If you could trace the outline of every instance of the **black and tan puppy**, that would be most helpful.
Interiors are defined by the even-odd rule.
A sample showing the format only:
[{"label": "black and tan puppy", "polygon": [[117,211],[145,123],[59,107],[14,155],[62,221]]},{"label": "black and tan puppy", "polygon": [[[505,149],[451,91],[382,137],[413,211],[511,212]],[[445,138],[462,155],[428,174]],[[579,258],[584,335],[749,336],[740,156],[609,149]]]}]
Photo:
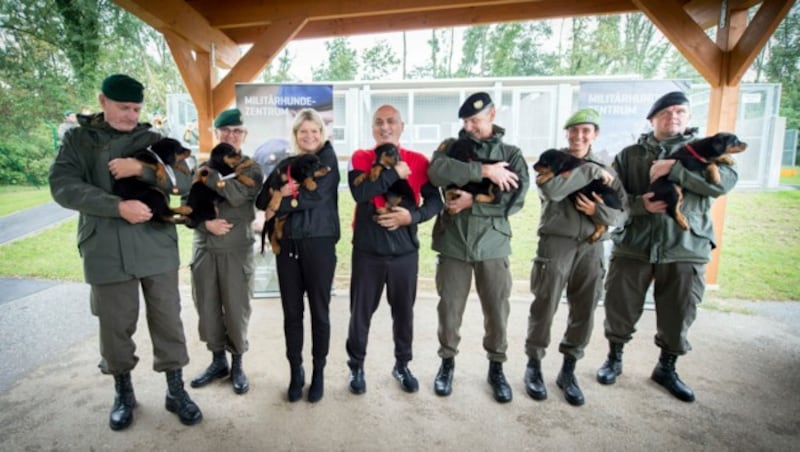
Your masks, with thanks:
[{"label": "black and tan puppy", "polygon": [[[315,191],[317,187],[316,179],[329,173],[331,169],[321,163],[317,155],[313,154],[301,154],[295,156],[291,156],[281,160],[268,176],[261,191],[257,197],[255,205],[258,209],[276,212],[280,206],[282,196],[280,190],[286,183],[297,183],[309,191]],[[273,252],[278,255],[280,251],[279,241],[283,236],[283,229],[288,215],[273,215],[266,221],[262,229],[262,254],[268,235]],[[297,202],[295,197],[291,202]]]},{"label": "black and tan puppy", "polygon": [[[730,165],[734,163],[732,155],[746,150],[747,144],[740,141],[735,134],[721,132],[714,135],[687,144],[665,158],[677,160],[689,171],[703,171],[707,181],[717,185],[720,181],[719,164]],[[667,203],[667,214],[675,220],[682,229],[687,230],[691,229],[687,220],[681,209],[683,194],[682,187],[668,180],[668,175],[664,175],[652,182],[646,191],[655,193],[651,201],[663,201]]]},{"label": "black and tan puppy", "polygon": [[221,179],[216,184],[220,188],[224,187],[228,178],[232,177],[247,187],[254,187],[255,183],[250,177],[244,174],[244,170],[256,163],[251,159],[246,159],[232,146],[226,143],[220,143],[212,149],[209,160],[199,167],[195,175],[187,201],[187,206],[192,210],[186,215],[185,223],[188,227],[193,228],[205,221],[214,219],[218,217],[217,204],[223,198],[218,192],[206,185],[207,179],[211,169],[217,171]]},{"label": "black and tan puppy", "polygon": [[394,145],[390,143],[385,143],[375,148],[375,152],[376,156],[375,161],[370,171],[361,174],[353,180],[353,186],[359,186],[364,180],[368,179],[373,182],[377,180],[385,169],[393,168],[401,159],[398,148]]},{"label": "black and tan puppy", "polygon": [[[171,208],[168,194],[162,191],[158,186],[149,184],[135,177],[129,177],[116,180],[113,186],[113,193],[127,200],[134,199],[141,201],[147,205],[152,211],[152,221],[173,223],[180,222],[180,218],[175,215],[185,215],[188,210],[182,207]],[[145,166],[153,170],[159,183],[164,184],[168,177],[172,178],[173,190],[177,190],[174,179],[174,170],[178,170],[188,174],[188,168],[176,164],[192,154],[190,150],[185,148],[176,139],[164,138],[149,146],[134,152],[131,156],[141,162]]]},{"label": "black and tan puppy", "polygon": [[[475,202],[488,203],[499,203],[501,188],[487,178],[483,178],[480,182],[470,182],[462,186],[451,185],[446,188],[445,193],[446,200],[452,200],[459,196],[455,190],[456,188],[472,194]],[[475,145],[471,140],[463,139],[453,139],[447,140],[440,145],[437,151],[446,152],[447,156],[463,162],[478,162],[488,164],[493,164],[498,162],[495,160],[481,159],[477,157],[476,152]]]},{"label": "black and tan puppy", "polygon": [[[567,177],[571,171],[585,164],[593,164],[603,167],[598,163],[578,158],[566,152],[555,149],[549,149],[540,155],[539,160],[532,166],[537,173],[536,182],[539,187],[556,176]],[[568,199],[575,205],[578,194],[584,194],[589,200],[595,201],[593,193],[599,195],[605,204],[611,208],[623,210],[622,202],[615,190],[598,179],[594,179],[582,188],[568,195]],[[592,243],[600,239],[607,229],[607,225],[595,223],[595,232],[586,240]]]}]

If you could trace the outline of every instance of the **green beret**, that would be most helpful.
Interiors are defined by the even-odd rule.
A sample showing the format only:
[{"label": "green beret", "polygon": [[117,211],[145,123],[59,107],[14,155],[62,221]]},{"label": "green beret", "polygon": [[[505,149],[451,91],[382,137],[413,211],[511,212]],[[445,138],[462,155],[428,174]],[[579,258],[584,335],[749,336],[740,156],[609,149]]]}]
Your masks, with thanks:
[{"label": "green beret", "polygon": [[599,129],[600,113],[594,109],[590,108],[585,108],[577,111],[567,120],[564,126],[564,129],[567,129],[572,126],[580,124],[592,124]]},{"label": "green beret", "polygon": [[145,87],[136,80],[124,74],[115,74],[107,77],[102,83],[101,92],[109,99],[119,102],[125,102],[142,103],[144,98],[143,92]]},{"label": "green beret", "polygon": [[75,112],[71,110],[67,110],[66,112],[65,110],[64,117],[67,117],[73,114],[75,114]]},{"label": "green beret", "polygon": [[219,128],[227,126],[238,126],[243,125],[240,109],[235,108],[224,111],[218,115],[214,122],[214,128]]},{"label": "green beret", "polygon": [[493,103],[491,98],[487,92],[477,92],[468,97],[461,106],[458,112],[458,117],[461,119],[469,118],[481,112],[490,107]]},{"label": "green beret", "polygon": [[689,105],[689,100],[683,92],[679,91],[675,91],[666,94],[656,100],[646,117],[647,120],[649,120],[662,110],[675,105]]}]

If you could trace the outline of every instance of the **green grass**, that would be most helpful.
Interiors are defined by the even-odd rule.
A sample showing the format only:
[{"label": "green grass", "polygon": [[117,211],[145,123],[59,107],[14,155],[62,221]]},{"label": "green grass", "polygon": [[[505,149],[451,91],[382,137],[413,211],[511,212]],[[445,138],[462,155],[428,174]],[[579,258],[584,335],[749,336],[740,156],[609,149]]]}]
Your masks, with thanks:
[{"label": "green grass", "polygon": [[[800,300],[800,273],[795,269],[800,252],[800,191],[787,190],[770,192],[735,191],[728,198],[722,255],[719,272],[720,291],[709,293],[709,297],[728,299],[771,300]],[[35,236],[9,244],[0,246],[0,275],[76,281],[82,280],[82,266],[75,244],[76,220],[70,220]],[[536,192],[532,191],[528,196],[524,209],[510,218],[513,231],[511,265],[513,279],[525,287],[529,276],[530,264],[536,252],[539,203]],[[350,255],[352,235],[353,200],[347,191],[340,193],[340,213],[342,238],[337,246],[339,261],[337,272],[338,285],[347,284],[351,268]],[[437,256],[430,248],[432,220],[420,226],[420,288],[432,289]],[[191,257],[192,230],[179,226],[181,261],[183,267],[187,267]],[[0,189],[0,205],[10,204],[6,198],[20,196],[17,189]],[[22,190],[26,194],[36,189]]]},{"label": "green grass", "polygon": [[800,173],[798,173],[798,175],[787,177],[781,177],[780,180],[780,184],[783,185],[793,185],[800,186]]},{"label": "green grass", "polygon": [[38,188],[27,186],[0,186],[0,216],[8,215],[17,211],[44,204],[52,200],[49,187],[45,186],[37,189]]},{"label": "green grass", "polygon": [[800,251],[800,191],[789,190],[773,192],[733,192],[728,199],[719,272],[720,297],[727,298],[774,300],[800,300],[800,275],[797,265]]}]

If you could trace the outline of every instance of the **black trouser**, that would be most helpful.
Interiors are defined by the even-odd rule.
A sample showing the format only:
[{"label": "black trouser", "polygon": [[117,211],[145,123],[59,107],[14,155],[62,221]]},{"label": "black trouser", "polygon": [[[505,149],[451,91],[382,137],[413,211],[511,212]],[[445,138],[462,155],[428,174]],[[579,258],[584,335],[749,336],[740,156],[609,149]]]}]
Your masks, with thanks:
[{"label": "black trouser", "polygon": [[329,349],[330,333],[329,307],[333,280],[337,260],[335,252],[336,238],[310,238],[299,240],[281,240],[281,253],[276,256],[276,260],[284,319],[284,329],[287,358],[292,365],[300,365],[302,361],[302,353],[304,334],[304,293],[308,295],[312,333],[312,355],[315,366],[324,366]]},{"label": "black trouser", "polygon": [[385,284],[393,322],[393,337],[395,345],[395,358],[400,363],[406,363],[412,359],[413,321],[413,307],[416,296],[418,265],[418,252],[396,257],[387,257],[377,256],[353,250],[352,255],[350,295],[350,320],[348,337],[346,345],[350,366],[363,366],[366,350],[371,318],[378,306]]}]

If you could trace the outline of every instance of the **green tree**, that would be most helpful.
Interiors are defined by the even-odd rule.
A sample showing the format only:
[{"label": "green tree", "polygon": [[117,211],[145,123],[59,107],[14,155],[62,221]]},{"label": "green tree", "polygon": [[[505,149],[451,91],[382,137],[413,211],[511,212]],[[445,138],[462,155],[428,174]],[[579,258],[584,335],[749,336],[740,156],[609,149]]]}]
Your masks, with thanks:
[{"label": "green tree", "polygon": [[279,83],[292,81],[296,78],[291,73],[291,66],[293,61],[293,57],[290,54],[288,49],[285,49],[276,60],[272,61],[262,74],[262,81],[269,83]]},{"label": "green tree", "polygon": [[347,38],[336,38],[325,43],[326,49],[328,54],[327,61],[317,68],[312,69],[312,80],[317,81],[348,81],[355,80],[358,71],[357,50],[351,48]]},{"label": "green tree", "polygon": [[461,62],[456,72],[456,77],[483,77],[486,73],[486,62],[488,34],[490,29],[489,25],[481,25],[467,28],[464,33]]},{"label": "green tree", "polygon": [[447,29],[435,29],[431,30],[431,38],[427,41],[430,51],[430,58],[426,64],[421,66],[416,67],[408,73],[409,78],[449,78],[453,76],[452,65],[452,60],[454,40],[454,28]]},{"label": "green tree", "polygon": [[386,78],[399,68],[400,60],[391,48],[386,40],[380,38],[372,47],[365,49],[360,58],[361,62],[362,73],[360,78],[363,80],[378,80]]},{"label": "green tree", "polygon": [[768,82],[782,83],[781,107],[780,111],[781,115],[787,118],[787,128],[800,128],[800,76],[798,72],[800,68],[800,6],[794,5],[785,19],[781,23],[772,37],[768,51],[768,59],[765,69]]}]

